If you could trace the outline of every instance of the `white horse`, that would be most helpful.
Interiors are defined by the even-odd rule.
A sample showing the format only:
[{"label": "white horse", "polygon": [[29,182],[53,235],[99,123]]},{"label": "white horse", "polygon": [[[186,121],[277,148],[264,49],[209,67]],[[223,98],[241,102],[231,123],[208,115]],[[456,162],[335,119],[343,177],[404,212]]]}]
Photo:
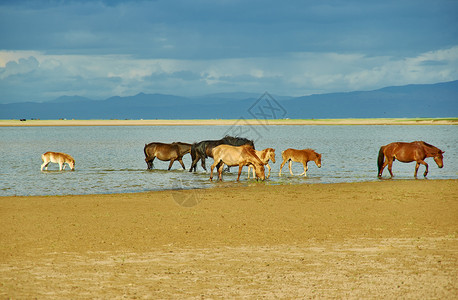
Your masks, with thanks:
[{"label": "white horse", "polygon": [[[268,169],[268,175],[265,177],[267,178],[271,177],[270,176],[271,168],[268,163],[270,159],[274,164],[275,162],[275,149],[271,148],[266,148],[266,149],[259,151],[260,150],[255,150],[256,155],[258,156],[261,161]],[[252,165],[248,165],[248,178],[250,178],[250,171],[252,168],[253,172],[253,178],[255,178],[255,171]]]},{"label": "white horse", "polygon": [[66,166],[65,164],[68,164],[72,171],[73,170],[75,169],[75,161],[73,157],[65,153],[57,152],[46,152],[41,156],[43,163],[41,166],[41,170],[42,172],[44,167],[46,171],[49,163],[58,163],[59,165],[59,169],[60,171],[64,170]]}]

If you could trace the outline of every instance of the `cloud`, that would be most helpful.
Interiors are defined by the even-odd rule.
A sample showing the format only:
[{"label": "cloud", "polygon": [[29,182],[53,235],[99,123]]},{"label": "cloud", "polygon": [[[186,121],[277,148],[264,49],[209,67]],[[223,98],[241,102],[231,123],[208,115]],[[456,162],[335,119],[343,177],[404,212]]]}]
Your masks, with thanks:
[{"label": "cloud", "polygon": [[101,99],[116,95],[124,96],[140,93],[167,93],[192,96],[210,93],[241,91],[260,93],[267,91],[281,95],[303,95],[318,93],[374,89],[386,86],[415,83],[432,83],[457,79],[458,33],[458,2],[454,1],[390,0],[377,2],[360,0],[338,1],[214,1],[203,0],[153,1],[77,1],[0,1],[0,103],[29,100],[44,101],[64,95],[79,95],[91,98]]},{"label": "cloud", "polygon": [[6,63],[5,67],[1,68],[0,66],[0,79],[3,79],[10,76],[32,72],[38,68],[39,64],[36,58],[32,56],[31,57],[25,58],[21,58],[17,61],[19,62],[14,61],[10,61]]},{"label": "cloud", "polygon": [[458,39],[456,35],[458,3],[451,1],[401,1],[391,0],[379,2],[357,0],[328,2],[318,1],[184,1],[120,1],[113,3],[109,1],[39,1],[0,2],[0,50],[36,50],[54,54],[121,55],[131,55],[144,58],[193,59],[207,59],[265,57],[297,52],[325,52],[346,53],[363,52],[369,55],[413,55],[433,49],[447,48],[457,44]]},{"label": "cloud", "polygon": [[78,95],[91,98],[102,99],[115,95],[126,96],[136,94],[140,92],[176,94],[187,96],[195,96],[209,93],[242,91],[260,93],[267,91],[277,94],[297,96],[317,93],[375,89],[387,86],[417,83],[433,83],[458,79],[458,47],[425,52],[412,57],[368,56],[362,54],[316,53],[295,53],[274,57],[202,60],[144,59],[127,56],[108,55],[104,56],[58,55],[49,55],[37,53],[31,57],[19,58],[15,61],[8,61],[4,67],[0,69],[0,102],[8,102],[29,100],[44,101],[53,99],[63,95]]}]

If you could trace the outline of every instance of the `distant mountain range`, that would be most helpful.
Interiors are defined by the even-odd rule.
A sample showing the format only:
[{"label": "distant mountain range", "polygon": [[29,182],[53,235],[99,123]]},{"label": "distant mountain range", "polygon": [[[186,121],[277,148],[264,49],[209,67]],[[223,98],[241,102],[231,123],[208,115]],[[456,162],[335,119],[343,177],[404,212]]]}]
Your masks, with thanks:
[{"label": "distant mountain range", "polygon": [[260,117],[267,118],[297,118],[301,119],[326,118],[393,118],[402,117],[406,118],[425,117],[458,117],[458,81],[440,83],[398,86],[388,87],[372,91],[357,91],[353,92],[321,94],[298,97],[292,97],[266,94],[260,95],[249,93],[226,93],[214,94],[197,97],[187,97],[159,94],[148,94],[140,93],[134,96],[122,97],[117,96],[102,100],[94,100],[78,96],[64,96],[44,103],[30,102],[0,104],[0,119],[137,119],[235,119],[242,118],[251,119]]}]

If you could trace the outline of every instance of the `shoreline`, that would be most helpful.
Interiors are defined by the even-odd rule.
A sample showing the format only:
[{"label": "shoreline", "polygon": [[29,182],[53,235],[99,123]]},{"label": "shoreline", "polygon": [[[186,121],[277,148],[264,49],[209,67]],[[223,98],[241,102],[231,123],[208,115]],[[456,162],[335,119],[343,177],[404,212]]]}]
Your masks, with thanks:
[{"label": "shoreline", "polygon": [[201,119],[179,120],[120,120],[116,119],[108,120],[30,120],[23,121],[17,120],[0,120],[0,127],[8,127],[59,126],[225,126],[240,125],[255,126],[278,125],[372,125],[458,125],[458,118],[381,118],[365,119],[349,118],[347,119],[274,119],[270,120],[244,119]]},{"label": "shoreline", "polygon": [[258,188],[262,187],[266,188],[279,189],[287,187],[294,188],[317,186],[320,187],[328,187],[346,185],[368,185],[386,182],[401,183],[410,184],[408,183],[421,181],[434,182],[454,182],[458,184],[458,179],[431,179],[427,178],[415,179],[402,179],[385,178],[365,181],[343,182],[327,183],[296,183],[274,184],[266,184],[255,182],[242,182],[231,181],[215,182],[214,186],[206,188],[175,188],[156,190],[137,191],[129,192],[98,193],[80,194],[41,195],[0,195],[0,200],[7,198],[19,199],[20,198],[46,198],[87,197],[112,197],[116,196],[125,197],[133,196],[133,197],[149,195],[151,194],[176,193],[187,194],[204,193],[207,191],[219,191],[232,190],[242,191],[245,189]]}]

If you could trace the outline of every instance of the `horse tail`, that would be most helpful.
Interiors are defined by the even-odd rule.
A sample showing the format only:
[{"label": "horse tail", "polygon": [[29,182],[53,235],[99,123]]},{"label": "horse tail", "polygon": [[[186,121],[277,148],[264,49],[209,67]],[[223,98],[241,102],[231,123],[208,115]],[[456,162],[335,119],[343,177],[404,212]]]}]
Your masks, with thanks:
[{"label": "horse tail", "polygon": [[196,157],[196,143],[193,143],[191,147],[190,152],[192,160],[193,162]]},{"label": "horse tail", "polygon": [[286,150],[285,150],[281,152],[282,158],[284,161],[286,157]]},{"label": "horse tail", "polygon": [[377,163],[378,161],[378,174],[380,177],[380,173],[382,169],[382,167],[384,163],[384,150],[385,146],[382,146],[379,151],[378,159]]},{"label": "horse tail", "polygon": [[148,155],[146,150],[148,146],[149,145],[145,144],[144,151],[145,157],[148,157]]}]

